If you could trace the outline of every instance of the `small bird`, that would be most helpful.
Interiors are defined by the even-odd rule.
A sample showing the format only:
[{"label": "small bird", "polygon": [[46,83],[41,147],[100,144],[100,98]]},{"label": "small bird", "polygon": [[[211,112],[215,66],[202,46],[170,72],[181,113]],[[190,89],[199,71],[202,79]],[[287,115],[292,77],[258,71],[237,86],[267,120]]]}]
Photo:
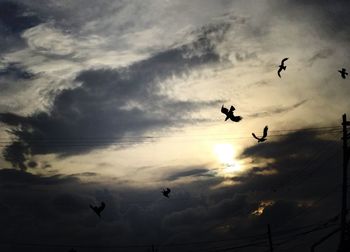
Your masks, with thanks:
[{"label": "small bird", "polygon": [[284,64],[285,61],[289,59],[288,58],[284,58],[281,62],[281,64],[279,66],[278,72],[277,72],[279,77],[281,78],[281,75],[280,74],[282,70],[286,70],[286,66]]},{"label": "small bird", "polygon": [[338,70],[338,72],[342,75],[340,76],[344,79],[346,79],[346,76],[349,74],[347,73],[345,68],[342,68],[342,70]]},{"label": "small bird", "polygon": [[228,121],[226,120],[230,119],[235,122],[240,122],[238,121],[242,120],[242,117],[240,116],[234,116],[233,112],[235,109],[233,105],[232,107],[231,105],[230,110],[229,110],[222,105],[221,110],[222,113],[226,115],[225,121]]},{"label": "small bird", "polygon": [[258,143],[263,142],[268,139],[266,139],[267,136],[268,126],[265,126],[263,132],[263,136],[260,138],[258,138],[253,132],[252,134],[254,138],[258,140]]},{"label": "small bird", "polygon": [[100,215],[102,211],[103,211],[105,207],[105,203],[103,202],[101,202],[101,205],[99,207],[90,205],[90,208],[100,217],[102,216]]},{"label": "small bird", "polygon": [[166,188],[166,190],[164,189],[163,188],[162,193],[165,197],[169,198],[169,195],[171,191],[169,188]]}]

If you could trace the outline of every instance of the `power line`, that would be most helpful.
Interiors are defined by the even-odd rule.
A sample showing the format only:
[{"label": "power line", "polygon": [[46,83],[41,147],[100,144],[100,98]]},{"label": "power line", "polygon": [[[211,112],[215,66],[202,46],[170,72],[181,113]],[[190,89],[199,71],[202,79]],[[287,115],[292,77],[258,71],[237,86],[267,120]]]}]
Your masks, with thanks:
[{"label": "power line", "polygon": [[[2,241],[4,242],[0,242],[0,245],[6,245],[22,247],[34,247],[57,248],[89,248],[102,249],[125,248],[123,249],[132,248],[147,248],[151,247],[154,243],[144,244],[137,244],[115,245],[96,245],[90,244],[92,245],[72,244],[59,244],[37,243],[15,242],[8,242]],[[257,234],[246,236],[235,239],[224,239],[216,240],[198,241],[182,243],[178,243],[164,244],[158,247],[181,247],[193,245],[205,245],[224,242],[242,242],[248,239],[252,239],[259,240],[265,239],[266,233]],[[228,250],[248,247],[265,244],[266,246],[266,242],[262,242],[253,242],[237,245],[227,248],[223,250],[214,250],[217,251],[224,251]],[[313,230],[318,230],[321,228],[314,228],[310,230],[301,233],[307,233]],[[306,225],[302,227],[299,227],[299,229],[305,229]],[[281,235],[276,234],[276,237],[279,237]],[[286,230],[284,231],[288,232],[291,230]],[[299,230],[296,227],[295,230]]]},{"label": "power line", "polygon": [[[334,193],[339,191],[341,185],[337,184],[331,191],[329,191],[325,194],[320,197],[315,201],[314,200],[313,204],[316,204],[324,200]],[[310,208],[303,208],[303,209],[293,216],[289,218],[287,223],[306,213],[309,209]]]},{"label": "power line", "polygon": [[[105,136],[85,137],[87,136],[81,137],[48,137],[44,136],[40,137],[29,137],[25,140],[36,142],[36,140],[43,141],[68,141],[99,141],[122,140],[126,140],[130,141],[134,139],[138,140],[141,139],[148,140],[152,139],[165,138],[188,138],[188,134],[184,134],[184,136],[172,135],[173,136],[166,135],[162,135],[128,136]],[[300,131],[315,131],[315,133],[337,133],[342,131],[337,127],[320,127],[318,128],[306,128],[279,130],[271,130],[268,132],[275,132],[280,134],[269,134],[269,137],[288,135],[286,134],[288,133]],[[212,134],[191,134],[190,137],[198,137],[219,136],[225,137],[228,136],[233,136],[226,134],[214,133]],[[240,139],[251,138],[251,132],[242,132],[242,134],[249,134],[249,137],[229,137],[232,139]],[[0,141],[0,143],[9,143],[8,138],[0,137],[0,140],[8,140],[6,141]]]}]

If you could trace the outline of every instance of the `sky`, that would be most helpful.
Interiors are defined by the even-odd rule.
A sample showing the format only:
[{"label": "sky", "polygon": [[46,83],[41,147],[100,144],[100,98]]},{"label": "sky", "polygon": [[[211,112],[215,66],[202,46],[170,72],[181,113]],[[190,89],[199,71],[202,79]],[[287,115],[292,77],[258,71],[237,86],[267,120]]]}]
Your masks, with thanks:
[{"label": "sky", "polygon": [[[341,168],[342,164],[341,119],[344,113],[350,114],[350,78],[342,79],[338,71],[342,68],[350,69],[350,12],[350,2],[343,0],[263,0],[259,1],[247,0],[60,0],[0,0],[0,227],[0,251],[90,251],[152,251],[152,244],[161,251],[243,251],[268,251],[267,224],[271,227],[275,251],[309,251],[312,244],[336,228],[341,204]],[[240,122],[224,121],[225,117],[220,111],[222,105],[235,107],[235,114],[243,117]],[[335,251],[339,238],[338,233],[319,247],[317,251]],[[252,136],[252,131],[260,137],[266,124],[269,128],[267,140],[259,144]],[[88,205],[99,205],[102,201],[107,204],[99,218]],[[287,68],[278,78],[277,67],[285,56]],[[163,188],[171,188],[170,198],[165,198],[161,192]]]}]

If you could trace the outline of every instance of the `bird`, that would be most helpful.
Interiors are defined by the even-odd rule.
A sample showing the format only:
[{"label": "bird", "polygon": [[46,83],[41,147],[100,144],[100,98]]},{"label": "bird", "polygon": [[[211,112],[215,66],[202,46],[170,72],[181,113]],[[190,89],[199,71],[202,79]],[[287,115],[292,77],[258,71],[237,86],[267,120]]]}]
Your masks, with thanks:
[{"label": "bird", "polygon": [[346,79],[346,76],[349,74],[347,73],[345,68],[342,68],[342,70],[338,70],[338,72],[342,75],[340,76],[344,79]]},{"label": "bird", "polygon": [[240,122],[238,121],[242,120],[242,117],[240,116],[235,116],[233,113],[234,109],[235,110],[234,106],[232,106],[231,105],[230,110],[229,110],[222,105],[221,110],[222,113],[226,115],[225,121],[228,121],[226,120],[230,119],[235,122]]},{"label": "bird", "polygon": [[260,138],[258,138],[253,132],[252,134],[254,138],[258,140],[258,143],[263,142],[268,139],[266,139],[267,136],[268,126],[265,126],[263,132],[263,136]]},{"label": "bird", "polygon": [[277,72],[279,77],[281,78],[281,75],[280,74],[282,70],[286,70],[286,66],[284,64],[285,61],[289,59],[288,58],[284,58],[281,62],[281,64],[279,66],[278,72]]},{"label": "bird", "polygon": [[162,193],[165,197],[169,198],[169,195],[171,191],[169,188],[166,188],[166,190],[164,189],[163,188]]},{"label": "bird", "polygon": [[104,210],[105,206],[106,206],[104,202],[101,202],[101,205],[99,207],[90,205],[90,208],[100,217],[102,216],[100,215],[103,210]]}]

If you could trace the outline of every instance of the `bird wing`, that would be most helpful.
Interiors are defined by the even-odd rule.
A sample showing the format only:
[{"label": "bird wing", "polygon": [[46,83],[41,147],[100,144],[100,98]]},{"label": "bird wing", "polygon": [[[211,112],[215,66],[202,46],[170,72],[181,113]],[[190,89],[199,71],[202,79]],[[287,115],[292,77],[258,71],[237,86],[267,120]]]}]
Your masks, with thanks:
[{"label": "bird wing", "polygon": [[260,138],[258,138],[253,132],[252,135],[255,139],[260,140]]},{"label": "bird wing", "polygon": [[278,75],[281,79],[281,75],[280,74],[282,70],[282,68],[280,67],[277,73],[278,73]]},{"label": "bird wing", "polygon": [[229,112],[229,113],[234,111],[235,109],[235,107],[233,106],[231,106]]},{"label": "bird wing", "polygon": [[221,112],[226,115],[228,114],[229,110],[222,105]]},{"label": "bird wing", "polygon": [[267,137],[268,127],[269,126],[265,126],[263,132],[263,137],[261,138],[266,138]]},{"label": "bird wing", "polygon": [[243,118],[244,117],[238,116],[232,116],[234,117],[230,117],[232,121],[237,122],[241,121]]},{"label": "bird wing", "polygon": [[290,58],[285,58],[281,61],[281,65],[283,65],[285,61],[289,59]]},{"label": "bird wing", "polygon": [[100,212],[104,210],[103,209],[105,208],[105,203],[103,202],[101,202],[101,205],[98,209]]},{"label": "bird wing", "polygon": [[168,188],[167,187],[167,192],[170,193],[172,191]]}]

